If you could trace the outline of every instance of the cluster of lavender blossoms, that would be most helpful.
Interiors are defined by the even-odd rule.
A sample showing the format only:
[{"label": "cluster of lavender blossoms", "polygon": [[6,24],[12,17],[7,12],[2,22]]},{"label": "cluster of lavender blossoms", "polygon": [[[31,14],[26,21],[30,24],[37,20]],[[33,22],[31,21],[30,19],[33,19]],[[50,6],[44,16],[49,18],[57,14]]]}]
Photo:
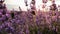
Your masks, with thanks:
[{"label": "cluster of lavender blossoms", "polygon": [[[22,11],[17,11],[11,10],[12,11],[7,10],[6,5],[2,2],[4,2],[4,0],[0,0],[0,34],[60,34],[60,10],[58,10],[55,3],[54,4],[54,0],[53,3],[50,7],[50,10],[48,12],[44,12],[44,10],[40,11],[42,10],[36,11],[35,6],[35,0],[32,0],[31,4],[34,6],[30,7],[32,8],[26,11],[23,11],[19,8],[21,7],[18,8]],[[41,0],[44,2],[42,3],[47,3],[48,0]],[[27,0],[26,2],[25,0],[26,6],[28,6]],[[45,7],[43,4],[43,9]]]},{"label": "cluster of lavender blossoms", "polygon": [[[0,34],[52,34],[59,33],[60,31],[60,26],[59,28],[60,22],[60,15],[59,14],[60,12],[56,11],[54,12],[54,16],[52,16],[53,14],[51,11],[47,12],[43,13],[45,12],[41,12],[37,15],[35,15],[31,12],[20,11],[20,12],[15,11],[7,12],[9,11],[3,12],[3,10],[0,10]],[[38,10],[38,12],[39,12],[39,11]]]}]

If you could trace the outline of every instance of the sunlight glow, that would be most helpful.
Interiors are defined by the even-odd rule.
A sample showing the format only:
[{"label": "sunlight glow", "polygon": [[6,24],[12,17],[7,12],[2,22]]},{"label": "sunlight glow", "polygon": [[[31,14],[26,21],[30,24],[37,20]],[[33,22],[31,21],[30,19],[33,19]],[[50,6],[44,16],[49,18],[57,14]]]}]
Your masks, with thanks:
[{"label": "sunlight glow", "polygon": [[[20,6],[22,10],[27,10],[27,7],[25,5],[24,0],[5,0],[5,2],[7,6],[7,8],[11,10],[12,9],[14,8],[15,10],[19,10],[19,6]],[[43,5],[42,0],[36,0],[36,8],[38,11],[39,7],[42,11],[42,3]],[[51,1],[49,1],[45,4],[48,6],[52,5],[51,4]],[[30,8],[30,4],[31,0],[28,0],[28,8]],[[59,5],[60,0],[56,0],[56,4]]]}]

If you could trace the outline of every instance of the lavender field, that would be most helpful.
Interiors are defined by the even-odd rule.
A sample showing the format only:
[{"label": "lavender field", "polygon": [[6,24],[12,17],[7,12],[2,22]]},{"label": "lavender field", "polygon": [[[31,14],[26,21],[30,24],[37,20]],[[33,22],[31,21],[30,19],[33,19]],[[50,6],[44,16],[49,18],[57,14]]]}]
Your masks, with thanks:
[{"label": "lavender field", "polygon": [[[19,11],[21,12],[14,11],[16,12],[12,11],[11,12],[5,11],[3,13],[3,10],[0,10],[0,34],[57,34],[55,33],[60,34],[60,12],[56,11],[55,10],[54,15],[51,11],[49,12],[43,12],[38,11],[37,13],[40,12],[38,13],[40,14],[36,14],[36,13],[34,15],[34,12],[29,12]],[[52,15],[53,15],[53,16],[52,17]]]},{"label": "lavender field", "polygon": [[[34,4],[35,6],[35,2],[36,1],[32,0],[33,2],[32,1],[33,6],[30,7],[32,8],[28,10],[27,8],[27,11],[20,10],[22,9],[19,7],[20,11],[15,10],[17,11],[13,10],[7,10],[6,6],[7,5],[2,3],[5,2],[1,0],[0,3],[0,34],[60,34],[60,9],[58,9],[59,6],[60,8],[60,4],[57,8],[56,6],[56,3],[55,5],[53,0],[53,4],[50,6],[50,10],[46,12],[44,12],[44,10],[37,10],[39,11],[36,10]],[[26,6],[28,6],[27,2],[25,2],[26,4]],[[45,6],[43,4],[43,9],[44,9]],[[46,3],[44,0],[43,3]]]}]

